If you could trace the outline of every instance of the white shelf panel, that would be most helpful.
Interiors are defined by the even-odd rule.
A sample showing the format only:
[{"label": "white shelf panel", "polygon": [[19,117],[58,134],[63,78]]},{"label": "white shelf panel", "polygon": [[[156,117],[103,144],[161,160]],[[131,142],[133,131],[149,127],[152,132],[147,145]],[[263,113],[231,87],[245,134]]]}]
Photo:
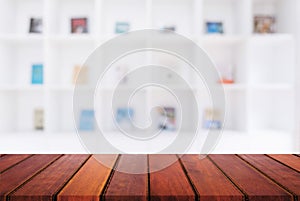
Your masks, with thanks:
[{"label": "white shelf panel", "polygon": [[22,34],[24,35],[16,34],[7,34],[3,35],[4,34],[0,35],[0,42],[7,43],[29,43],[27,44],[34,43],[42,43],[45,39],[45,37],[41,34]]},{"label": "white shelf panel", "polygon": [[[293,134],[289,132],[273,130],[265,130],[253,131],[249,133],[242,132],[231,130],[225,130],[221,135],[219,140],[212,152],[214,154],[251,154],[266,153],[264,154],[273,153],[298,153],[297,148],[293,146]],[[84,148],[75,132],[69,132],[61,133],[63,132],[51,133],[29,132],[18,132],[14,133],[0,133],[0,152],[9,154],[16,153],[58,153],[63,154],[72,153],[76,154],[81,153],[87,153],[88,151]],[[207,135],[205,134],[196,138],[191,147],[186,153],[197,154],[201,151],[201,146]],[[170,133],[166,133],[166,139],[171,138]],[[115,135],[117,134],[111,131],[110,135]],[[116,143],[122,143],[117,140],[120,138],[116,138]]]},{"label": "white shelf panel", "polygon": [[254,34],[248,38],[253,42],[260,42],[264,43],[273,42],[271,43],[278,42],[287,42],[295,40],[295,38],[293,34],[283,33],[276,33],[272,34]]},{"label": "white shelf panel", "polygon": [[236,90],[240,91],[244,91],[248,89],[248,86],[245,84],[223,84],[223,86],[226,92],[227,91],[236,91]]},{"label": "white shelf panel", "polygon": [[295,88],[295,86],[291,84],[261,84],[257,85],[251,85],[250,84],[249,89],[254,90],[263,90],[267,92],[268,91],[279,91],[277,92],[283,91],[287,91],[294,92]]},{"label": "white shelf panel", "polygon": [[234,36],[234,35],[232,36],[216,34],[206,34],[198,39],[200,44],[211,45],[229,44],[235,44],[239,43],[244,42],[247,40],[247,37],[242,36],[238,35]]},{"label": "white shelf panel", "polygon": [[48,38],[50,42],[54,42],[65,43],[73,42],[90,43],[94,43],[96,41],[96,37],[90,34],[70,34],[68,35],[61,35],[49,36]]},{"label": "white shelf panel", "polygon": [[57,85],[51,85],[47,87],[49,90],[50,91],[58,91],[73,92],[75,88],[75,86],[73,85],[61,85],[63,86]]},{"label": "white shelf panel", "polygon": [[36,85],[20,86],[5,85],[1,85],[0,87],[0,91],[42,91],[46,90],[45,86],[43,85]]}]

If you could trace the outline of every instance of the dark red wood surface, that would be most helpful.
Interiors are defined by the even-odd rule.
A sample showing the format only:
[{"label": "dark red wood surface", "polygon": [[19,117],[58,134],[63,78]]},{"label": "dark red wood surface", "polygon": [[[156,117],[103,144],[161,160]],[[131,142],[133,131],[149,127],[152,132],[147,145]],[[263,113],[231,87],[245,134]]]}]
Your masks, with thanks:
[{"label": "dark red wood surface", "polygon": [[222,171],[222,172],[228,176],[230,180],[238,186],[241,190],[241,191],[245,193],[250,201],[289,201],[293,200],[292,195],[266,177],[258,171],[246,163],[235,155],[212,155],[208,157],[210,157]]},{"label": "dark red wood surface", "polygon": [[5,155],[1,156],[0,161],[0,173],[1,173],[7,169],[7,168],[12,167],[12,166],[17,164],[21,161],[29,157],[30,157],[30,155],[24,154],[22,155]]},{"label": "dark red wood surface", "polygon": [[299,201],[300,195],[300,173],[297,172],[280,163],[276,162],[278,161],[273,160],[267,156],[263,155],[241,155],[240,157],[249,163],[263,174],[264,174],[270,178],[276,183],[283,187],[285,189],[286,189],[296,197],[297,197]]},{"label": "dark red wood surface", "polygon": [[45,169],[39,174],[34,177],[21,187],[14,192],[9,195],[9,199],[13,201],[17,200],[20,201],[30,201],[28,200],[44,201],[53,200],[53,196],[68,182],[71,176],[76,173],[78,169],[82,166],[89,156],[87,155],[64,155],[57,160],[50,166]]},{"label": "dark red wood surface", "polygon": [[23,162],[17,164],[11,168],[1,174],[0,185],[0,193],[2,196],[0,197],[0,201],[1,201],[5,200],[5,196],[7,195],[33,176],[48,165],[59,157],[59,155],[34,155]]},{"label": "dark red wood surface", "polygon": [[[299,156],[293,155],[211,155],[203,159],[196,155],[185,155],[180,159],[175,155],[57,155],[1,155],[0,162],[0,201],[4,200],[9,201],[14,200],[37,201],[72,201],[87,200],[91,201],[108,200],[171,200],[230,201],[246,200],[253,201],[275,201],[300,200],[300,187]],[[172,165],[158,171],[152,172],[163,165],[173,161]],[[122,171],[126,170],[141,172],[143,174],[129,174]],[[104,164],[98,162],[99,156]]]},{"label": "dark red wood surface", "polygon": [[298,171],[299,173],[300,171],[300,158],[296,156],[292,155],[282,155],[276,154],[278,155],[269,155],[269,156],[278,161]]},{"label": "dark red wood surface", "polygon": [[[104,196],[105,200],[112,201],[120,201],[124,200],[139,201],[146,201],[148,196],[148,182],[147,165],[148,167],[147,160],[147,155],[122,155],[120,158],[115,170],[121,170],[119,171],[115,171],[112,177]],[[123,172],[129,170],[137,174],[128,174]],[[139,173],[145,173],[143,174],[138,174]]]},{"label": "dark red wood surface", "polygon": [[224,201],[243,201],[243,195],[226,177],[207,157],[201,160],[199,159],[199,155],[189,155],[187,156],[182,156],[181,160],[187,172],[187,173],[191,180],[199,195],[201,201],[208,201],[213,200],[217,197]]},{"label": "dark red wood surface", "polygon": [[[160,171],[155,172],[150,174],[150,190],[151,200],[161,200],[165,201],[169,200],[188,201],[194,201],[196,196],[191,185],[182,168],[178,160],[170,166]],[[149,168],[150,172],[157,169],[163,164],[167,164],[172,161],[176,160],[177,156],[173,155],[149,155]]]},{"label": "dark red wood surface", "polygon": [[[117,155],[100,155],[102,156],[91,157],[86,163],[78,172],[68,183],[57,196],[57,201],[98,201],[101,193],[104,189],[106,183],[112,171],[113,166],[117,158]],[[100,163],[96,158],[98,157],[102,161],[104,161],[104,164]]]}]

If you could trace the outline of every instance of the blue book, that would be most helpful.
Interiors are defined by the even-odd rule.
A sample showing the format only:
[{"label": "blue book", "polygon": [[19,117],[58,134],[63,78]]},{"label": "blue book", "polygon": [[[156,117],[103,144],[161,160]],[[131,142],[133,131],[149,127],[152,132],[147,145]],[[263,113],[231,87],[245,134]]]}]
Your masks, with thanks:
[{"label": "blue book", "polygon": [[130,28],[130,24],[127,22],[116,22],[115,27],[115,33],[117,34],[124,33],[128,32]]},{"label": "blue book", "polygon": [[80,114],[79,130],[82,131],[90,131],[94,130],[94,110],[84,109],[86,110],[82,110]]},{"label": "blue book", "polygon": [[206,22],[207,33],[212,34],[217,33],[222,34],[224,33],[223,28],[223,23],[221,22]]},{"label": "blue book", "polygon": [[134,114],[134,110],[131,108],[123,107],[125,108],[119,108],[117,109],[116,118],[116,122],[119,123],[125,122],[130,123],[131,123],[131,119],[133,118]]},{"label": "blue book", "polygon": [[204,124],[204,128],[207,129],[213,129],[213,130],[217,129],[221,129],[221,121],[215,120],[206,120]]},{"label": "blue book", "polygon": [[32,67],[32,84],[43,84],[43,64],[33,64]]}]

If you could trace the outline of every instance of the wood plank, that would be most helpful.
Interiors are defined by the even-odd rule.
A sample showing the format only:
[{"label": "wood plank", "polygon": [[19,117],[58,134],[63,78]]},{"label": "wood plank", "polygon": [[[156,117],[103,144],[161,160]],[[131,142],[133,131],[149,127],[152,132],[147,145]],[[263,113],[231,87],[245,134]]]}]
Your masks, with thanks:
[{"label": "wood plank", "polygon": [[[148,196],[148,188],[147,159],[147,155],[122,155],[119,160],[118,164],[106,191],[104,195],[105,201],[121,201],[125,200],[136,201],[146,201]],[[118,170],[124,171],[128,170],[136,172],[144,172],[144,174],[127,174]]]},{"label": "wood plank", "polygon": [[300,172],[300,158],[293,155],[279,154],[274,154],[270,155],[267,155],[278,161],[290,167],[299,172]]},{"label": "wood plank", "polygon": [[153,170],[155,170],[162,165],[175,160],[178,158],[174,155],[149,155],[149,159],[150,179],[150,191],[151,201],[155,200],[166,201],[170,200],[185,201],[193,201],[196,199],[196,195],[178,160],[170,166],[162,170],[152,173]]},{"label": "wood plank", "polygon": [[225,174],[247,195],[250,201],[280,201],[293,200],[293,196],[266,177],[260,173],[248,164],[238,157],[234,155],[211,155],[209,156]]},{"label": "wood plank", "polygon": [[276,161],[264,155],[241,155],[239,156],[248,162],[256,168],[263,172],[266,175],[274,180],[274,181],[290,191],[291,192],[297,197],[300,198],[300,173],[295,171]]},{"label": "wood plank", "polygon": [[[115,164],[118,155],[98,155],[95,157],[91,157],[86,163],[78,172],[68,183],[57,196],[57,201],[95,201],[100,199],[100,195],[103,190],[108,179],[111,173],[113,165]],[[97,158],[105,162],[103,166],[98,160],[97,162]]]},{"label": "wood plank", "polygon": [[6,170],[16,164],[22,161],[31,156],[31,155],[26,154],[22,154],[14,155],[16,154],[13,154],[9,155],[5,155],[0,158],[0,173],[4,172]]},{"label": "wood plank", "polygon": [[221,200],[224,201],[243,201],[243,195],[228,179],[207,157],[200,160],[199,155],[186,155],[181,158],[181,160],[188,174],[192,181],[194,186],[199,194],[201,201]]},{"label": "wood plank", "polygon": [[33,176],[52,162],[60,156],[61,155],[35,155],[31,157],[14,166],[1,174],[0,175],[1,179],[0,186],[0,201],[4,201],[6,196],[7,195],[23,183]]},{"label": "wood plank", "polygon": [[44,170],[29,181],[23,186],[8,196],[11,201],[17,200],[28,201],[47,201],[54,200],[56,194],[69,180],[73,176],[89,157],[89,155],[64,155],[57,160]]}]

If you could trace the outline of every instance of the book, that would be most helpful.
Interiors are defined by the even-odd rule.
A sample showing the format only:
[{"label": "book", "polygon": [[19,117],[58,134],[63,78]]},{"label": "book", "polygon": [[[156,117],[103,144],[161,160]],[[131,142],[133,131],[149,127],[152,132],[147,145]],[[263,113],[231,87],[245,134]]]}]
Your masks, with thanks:
[{"label": "book", "polygon": [[116,122],[120,128],[125,129],[131,129],[133,125],[132,126],[132,121],[134,117],[134,110],[133,108],[123,107],[119,107],[121,108],[117,108],[116,113],[116,117],[115,117]]},{"label": "book", "polygon": [[276,20],[274,16],[264,15],[256,15],[258,16],[254,16],[254,33],[275,33],[275,30]]},{"label": "book", "polygon": [[83,109],[80,113],[79,126],[79,130],[82,131],[93,131],[94,129],[95,120],[94,117],[94,110],[88,109]]},{"label": "book", "polygon": [[[86,84],[88,80],[88,68],[85,66],[75,65],[73,69],[72,82],[74,84]],[[80,77],[79,75],[80,73]]]},{"label": "book", "polygon": [[88,18],[71,18],[71,33],[80,33],[80,34],[84,33],[88,33]]},{"label": "book", "polygon": [[208,129],[221,129],[221,125],[222,125],[220,117],[219,111],[211,108],[206,108],[204,112],[203,121],[203,128]]},{"label": "book", "polygon": [[176,129],[176,109],[173,107],[163,107],[158,109],[159,116],[158,123],[158,128],[164,130],[171,131],[175,131]]},{"label": "book", "polygon": [[224,33],[223,24],[224,23],[220,22],[209,21],[207,22],[206,23],[206,33],[211,34],[222,34]]},{"label": "book", "polygon": [[42,33],[43,29],[43,23],[42,18],[30,18],[30,22],[29,33]]},{"label": "book", "polygon": [[174,25],[166,25],[162,27],[161,30],[166,32],[171,31],[175,32],[176,30],[176,26]]},{"label": "book", "polygon": [[130,24],[127,22],[116,22],[115,27],[115,32],[116,34],[125,33],[129,31],[130,29]]},{"label": "book", "polygon": [[42,109],[35,109],[34,112],[34,129],[37,130],[43,130],[44,128],[44,110]]},{"label": "book", "polygon": [[234,82],[234,77],[233,66],[231,65],[221,65],[223,66],[218,66],[218,69],[220,73],[221,77],[221,79],[219,81],[220,83],[225,84],[233,84]]},{"label": "book", "polygon": [[31,82],[33,84],[43,84],[43,64],[33,64],[32,67],[32,75],[31,79],[32,77]]}]

